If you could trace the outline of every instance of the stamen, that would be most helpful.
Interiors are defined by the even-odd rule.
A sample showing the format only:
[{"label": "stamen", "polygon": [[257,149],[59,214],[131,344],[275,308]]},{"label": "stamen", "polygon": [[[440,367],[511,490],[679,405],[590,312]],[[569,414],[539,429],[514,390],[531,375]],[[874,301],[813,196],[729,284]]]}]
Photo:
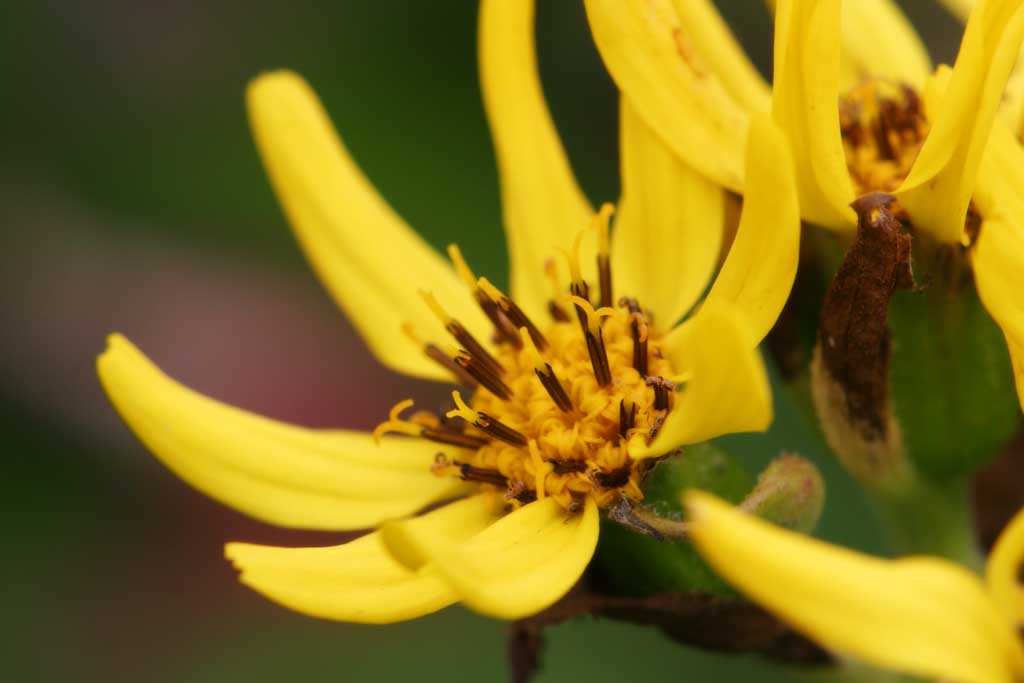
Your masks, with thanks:
[{"label": "stamen", "polygon": [[551,365],[542,359],[540,353],[534,344],[526,328],[520,328],[520,334],[524,344],[530,350],[534,363],[535,373],[543,386],[557,407],[564,413],[572,412],[573,406],[570,398],[555,374]]},{"label": "stamen", "polygon": [[461,349],[455,356],[455,363],[469,374],[483,386],[500,399],[508,401],[511,397],[513,392],[508,386],[491,368],[469,352]]},{"label": "stamen", "polygon": [[510,342],[518,348],[520,341],[515,328],[501,311],[497,303],[480,288],[472,271],[469,267],[456,244],[449,244],[447,250],[450,258],[457,273],[471,291],[477,303],[495,328],[495,341],[503,341]]},{"label": "stamen", "polygon": [[547,475],[553,471],[553,465],[543,460],[538,447],[535,441],[530,439],[528,447],[535,471],[534,480],[534,489],[538,499],[542,499],[546,497],[547,493],[546,488],[546,481]]},{"label": "stamen", "polygon": [[611,372],[600,323],[600,318],[615,314],[611,309],[603,308],[595,311],[589,302],[578,296],[569,296],[579,311],[583,311],[581,318],[586,320],[583,330],[588,351],[593,369],[599,386],[607,386],[611,381]]},{"label": "stamen", "polygon": [[663,425],[666,417],[666,415],[659,415],[656,419],[652,426],[648,429],[647,442],[648,446],[655,439]]},{"label": "stamen", "polygon": [[501,375],[506,371],[487,349],[460,323],[449,315],[447,313],[432,294],[420,289],[419,294],[427,305],[435,314],[444,325],[446,330],[473,356],[490,369],[493,374]]},{"label": "stamen", "polygon": [[557,322],[566,322],[570,319],[562,307],[557,303],[557,299],[562,295],[562,290],[559,282],[556,265],[554,259],[549,259],[545,262],[544,271],[552,287],[553,297],[548,303],[548,309],[553,319]]},{"label": "stamen", "polygon": [[629,464],[608,472],[597,470],[592,472],[591,477],[598,485],[604,488],[618,488],[623,486],[628,482],[631,471],[631,465]]},{"label": "stamen", "polygon": [[508,479],[498,471],[493,469],[488,468],[476,467],[467,463],[462,463],[458,465],[460,470],[460,475],[463,480],[491,484],[495,486],[504,487],[508,487]]},{"label": "stamen", "polygon": [[552,465],[554,474],[561,474],[581,472],[585,471],[587,467],[587,463],[583,460],[567,459],[554,459],[549,461]]},{"label": "stamen", "polygon": [[[571,295],[578,297],[589,302],[589,286],[582,276],[579,261],[579,251],[580,245],[584,232],[580,231],[574,240],[571,250],[567,252],[563,252],[567,260],[571,277],[569,290]],[[577,305],[575,308],[580,325],[585,328],[586,324],[586,312]]]},{"label": "stamen", "polygon": [[390,410],[388,420],[380,424],[373,430],[372,435],[378,445],[382,436],[387,433],[396,433],[423,438],[440,443],[473,450],[481,448],[490,442],[485,438],[466,434],[441,426],[425,426],[421,417],[419,422],[412,420],[405,420],[400,417],[401,413],[414,405],[414,401],[409,398],[398,403]]},{"label": "stamen", "polygon": [[633,342],[633,366],[641,376],[648,376],[648,349],[647,345],[649,333],[649,329],[644,316],[636,299],[624,297],[619,300],[619,306],[627,308],[630,313],[630,324]]},{"label": "stamen", "polygon": [[660,376],[651,376],[646,378],[645,383],[653,389],[654,395],[654,402],[653,406],[655,410],[668,410],[670,407],[671,392],[674,391],[675,385],[671,381]]},{"label": "stamen", "polygon": [[605,307],[613,306],[612,291],[612,279],[609,249],[609,221],[616,208],[610,203],[604,203],[594,218],[594,225],[598,233],[598,253],[597,260],[600,296],[600,306]]},{"label": "stamen", "polygon": [[[531,337],[538,348],[544,350],[547,346],[547,341],[539,330],[514,301],[494,287],[486,278],[482,277],[478,279],[478,284],[488,297],[499,305],[501,310],[516,329],[526,327]],[[520,341],[517,335],[516,342]]]},{"label": "stamen", "polygon": [[453,391],[452,396],[457,408],[446,412],[447,417],[459,417],[495,438],[514,446],[527,446],[527,438],[519,432],[487,414],[470,408],[463,400],[458,391]]},{"label": "stamen", "polygon": [[455,363],[451,356],[433,343],[424,343],[416,333],[411,323],[404,323],[401,328],[403,333],[414,343],[422,348],[426,356],[436,362],[454,375],[457,382],[473,390],[477,387],[477,382],[459,366]]},{"label": "stamen", "polygon": [[629,431],[635,427],[636,415],[636,403],[630,399],[624,398],[620,401],[619,412],[619,425],[618,434],[621,439],[626,439]]}]

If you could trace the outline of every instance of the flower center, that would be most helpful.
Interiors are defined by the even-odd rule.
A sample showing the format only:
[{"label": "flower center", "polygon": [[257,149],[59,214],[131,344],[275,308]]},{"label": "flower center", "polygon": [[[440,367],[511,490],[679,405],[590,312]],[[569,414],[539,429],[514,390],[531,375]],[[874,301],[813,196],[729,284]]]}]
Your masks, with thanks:
[{"label": "flower center", "polygon": [[875,191],[894,192],[906,177],[927,135],[929,124],[919,95],[909,85],[882,80],[870,80],[856,87],[840,98],[839,109],[841,129],[847,165],[858,196]]},{"label": "flower center", "polygon": [[459,382],[474,391],[468,404],[458,390],[452,393],[453,407],[441,415],[419,410],[403,420],[401,413],[413,405],[411,400],[401,401],[374,433],[396,432],[428,439],[442,446],[433,469],[438,476],[457,476],[482,487],[502,490],[512,507],[550,496],[570,512],[580,510],[587,496],[604,508],[624,497],[642,499],[639,483],[651,460],[632,461],[626,448],[631,437],[654,438],[673,405],[675,387],[671,365],[658,351],[659,330],[635,299],[622,298],[612,307],[612,279],[607,247],[607,224],[610,212],[606,207],[594,220],[602,235],[598,257],[598,309],[591,300],[589,284],[581,278],[575,253],[569,256],[572,279],[567,295],[558,285],[548,307],[552,319],[542,330],[508,297],[483,278],[475,280],[456,248],[448,248],[456,267],[494,327],[490,350],[447,314],[430,294],[420,293],[461,347],[453,355],[432,344],[422,345],[427,354],[450,370]]}]

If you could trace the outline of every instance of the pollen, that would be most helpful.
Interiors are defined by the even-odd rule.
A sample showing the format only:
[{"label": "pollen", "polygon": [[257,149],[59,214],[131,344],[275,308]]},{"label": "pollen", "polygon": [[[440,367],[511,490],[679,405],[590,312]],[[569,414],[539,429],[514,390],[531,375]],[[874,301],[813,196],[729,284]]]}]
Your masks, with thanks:
[{"label": "pollen", "polygon": [[848,168],[858,196],[876,191],[894,192],[907,176],[928,132],[929,124],[920,96],[910,85],[883,80],[871,80],[858,85],[841,98],[839,106],[840,124]]},{"label": "pollen", "polygon": [[460,348],[442,357],[440,344],[421,344],[426,352],[447,368],[463,387],[452,392],[450,406],[437,414],[412,411],[407,419],[401,416],[413,406],[409,399],[398,403],[374,434],[395,433],[429,440],[439,444],[433,471],[437,476],[458,477],[481,488],[501,491],[512,508],[549,496],[570,512],[581,510],[588,497],[604,508],[615,504],[624,497],[637,501],[643,497],[640,484],[652,461],[631,459],[626,446],[632,438],[653,439],[675,403],[673,396],[680,378],[659,350],[660,328],[638,300],[624,296],[614,306],[607,234],[611,209],[608,205],[596,214],[592,229],[598,230],[597,281],[592,288],[579,273],[579,239],[566,253],[571,281],[563,290],[551,262],[539,264],[537,277],[550,281],[552,294],[545,320],[532,321],[514,301],[485,278],[475,278],[456,246],[448,249],[455,268],[495,327],[486,340],[474,338],[427,290],[419,294]]}]

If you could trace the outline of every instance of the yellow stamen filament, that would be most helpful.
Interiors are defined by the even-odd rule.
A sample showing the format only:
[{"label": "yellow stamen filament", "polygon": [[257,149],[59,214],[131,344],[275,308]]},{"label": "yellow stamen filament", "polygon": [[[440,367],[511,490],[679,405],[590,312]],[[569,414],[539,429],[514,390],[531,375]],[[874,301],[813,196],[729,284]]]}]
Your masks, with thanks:
[{"label": "yellow stamen filament", "polygon": [[430,309],[438,318],[442,324],[446,326],[452,322],[452,318],[447,313],[439,303],[432,293],[424,290],[419,290],[419,294]]},{"label": "yellow stamen filament", "polygon": [[386,433],[398,433],[413,436],[420,436],[423,430],[423,426],[410,421],[401,419],[400,414],[407,409],[414,405],[413,399],[406,399],[395,404],[389,412],[388,420],[378,425],[372,432],[372,437],[379,446],[382,435]]},{"label": "yellow stamen filament", "polygon": [[457,407],[447,412],[445,417],[452,418],[459,417],[467,422],[472,423],[477,420],[477,412],[471,408],[466,404],[458,390],[452,391],[452,398]]},{"label": "yellow stamen filament", "polygon": [[546,485],[546,479],[548,475],[553,469],[553,463],[544,461],[536,443],[534,440],[530,440],[528,445],[531,461],[535,469],[534,480],[534,489],[538,499],[542,499],[547,496]]},{"label": "yellow stamen filament", "polygon": [[529,334],[528,330],[524,327],[519,329],[520,337],[531,358],[533,361],[535,370],[542,373],[547,371],[547,364],[541,355]]},{"label": "yellow stamen filament", "polygon": [[458,246],[454,243],[448,245],[447,252],[452,263],[458,275],[471,290],[475,289],[477,280],[475,276],[465,260]]},{"label": "yellow stamen filament", "polygon": [[575,295],[569,295],[568,300],[583,310],[587,319],[587,326],[591,333],[596,335],[601,330],[601,319],[616,315],[614,309],[607,307],[602,307],[595,310],[593,306],[587,300]]}]

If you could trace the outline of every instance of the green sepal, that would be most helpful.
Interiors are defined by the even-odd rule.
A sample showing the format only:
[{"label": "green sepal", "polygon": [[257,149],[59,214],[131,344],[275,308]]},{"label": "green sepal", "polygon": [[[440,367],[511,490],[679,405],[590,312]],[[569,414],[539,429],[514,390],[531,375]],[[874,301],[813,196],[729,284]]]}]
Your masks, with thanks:
[{"label": "green sepal", "polygon": [[890,303],[889,320],[892,342],[890,373],[894,411],[901,428],[906,452],[920,474],[927,478],[945,480],[970,474],[993,459],[1020,427],[1020,411],[1014,384],[1014,376],[1003,334],[984,309],[968,275],[957,284],[938,277],[917,292],[898,292]]},{"label": "green sepal", "polygon": [[[599,578],[608,584],[609,590],[630,595],[645,595],[666,592],[692,592],[732,594],[732,590],[708,568],[689,542],[681,541],[664,541],[645,536],[608,520],[603,520],[598,547],[594,562]],[[644,483],[645,505],[662,517],[683,519],[680,493],[690,488],[697,488],[713,493],[730,502],[739,503],[754,485],[754,477],[723,450],[709,442],[689,446],[655,465]]]}]

